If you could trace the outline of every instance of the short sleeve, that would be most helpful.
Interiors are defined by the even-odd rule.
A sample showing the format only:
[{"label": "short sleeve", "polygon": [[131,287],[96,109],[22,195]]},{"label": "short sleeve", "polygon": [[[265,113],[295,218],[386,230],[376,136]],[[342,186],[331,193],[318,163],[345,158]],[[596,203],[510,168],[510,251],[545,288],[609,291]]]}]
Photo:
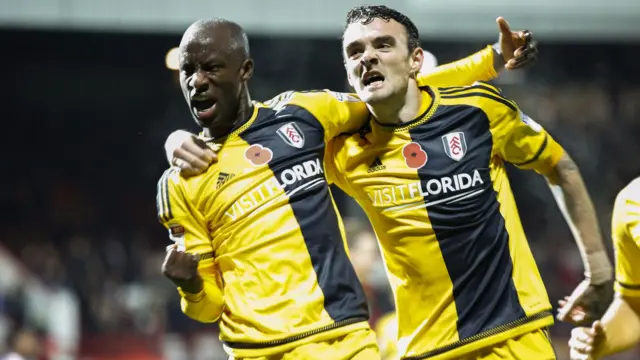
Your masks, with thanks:
[{"label": "short sleeve", "polygon": [[360,127],[369,118],[369,113],[365,104],[354,94],[335,92],[327,90],[318,90],[320,91],[298,92],[291,91],[283,93],[264,103],[277,111],[287,108],[296,107],[302,108],[310,113],[322,124],[326,141],[331,139],[342,133],[354,131]]},{"label": "short sleeve", "polygon": [[532,169],[541,174],[546,175],[556,166],[564,153],[563,149],[544,128],[521,111],[514,102],[504,98],[497,94],[493,94],[494,101],[488,103],[492,108],[487,112],[490,119],[490,127],[494,141],[493,146],[496,154],[504,160],[522,169]]}]

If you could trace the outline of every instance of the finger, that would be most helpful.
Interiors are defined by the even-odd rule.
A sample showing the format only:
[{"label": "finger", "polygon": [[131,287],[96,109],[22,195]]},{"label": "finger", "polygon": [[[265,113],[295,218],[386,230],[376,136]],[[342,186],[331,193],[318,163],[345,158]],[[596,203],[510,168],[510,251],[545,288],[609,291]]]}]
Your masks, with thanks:
[{"label": "finger", "polygon": [[568,300],[562,308],[558,310],[557,319],[561,321],[565,321],[573,309],[574,303],[570,300]]},{"label": "finger", "polygon": [[501,35],[506,36],[510,36],[511,32],[510,27],[507,21],[502,17],[498,17],[496,20]]},{"label": "finger", "polygon": [[196,266],[198,262],[199,263],[201,256],[200,254],[189,254],[189,261],[196,264]]},{"label": "finger", "polygon": [[528,43],[515,50],[513,55],[517,58],[518,57],[536,53],[538,52],[537,48],[537,44],[534,42],[530,43]]},{"label": "finger", "polygon": [[534,55],[529,55],[529,56],[516,59],[515,58],[510,60],[505,64],[505,68],[508,70],[512,70],[522,68],[530,65],[536,61],[537,57]]},{"label": "finger", "polygon": [[208,168],[209,164],[201,160],[196,156],[192,154],[184,149],[179,148],[174,151],[175,158],[181,160],[187,164],[181,163],[178,166],[182,169],[191,169],[197,171],[202,171]]},{"label": "finger", "polygon": [[571,321],[575,324],[582,323],[586,318],[586,313],[582,311],[574,310],[570,315]]},{"label": "finger", "polygon": [[580,339],[576,337],[572,337],[569,341],[568,346],[569,344],[570,348],[580,354],[589,354],[592,352],[593,348],[592,346],[584,342]]},{"label": "finger", "polygon": [[177,250],[174,248],[169,248],[163,264],[163,272],[166,272],[166,268],[174,264],[175,263],[178,256],[177,254],[178,254]]},{"label": "finger", "polygon": [[592,334],[596,336],[599,336],[604,334],[604,328],[601,322],[601,321],[598,320],[594,322],[591,329],[592,330]]},{"label": "finger", "polygon": [[201,148],[202,149],[208,149],[208,147],[205,141],[202,139],[194,136],[192,139],[194,144]]},{"label": "finger", "polygon": [[[215,158],[217,158],[216,154],[212,150],[207,147],[202,148],[199,144],[192,142],[187,142],[183,144],[182,149],[195,156],[207,164],[211,164]],[[197,140],[201,141],[200,139]]]}]

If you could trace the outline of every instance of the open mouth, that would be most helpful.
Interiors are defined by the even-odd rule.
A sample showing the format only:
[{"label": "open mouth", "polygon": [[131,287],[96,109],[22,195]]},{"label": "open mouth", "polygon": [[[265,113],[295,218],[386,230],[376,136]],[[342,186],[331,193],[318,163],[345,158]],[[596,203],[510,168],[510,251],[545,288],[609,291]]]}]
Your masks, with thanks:
[{"label": "open mouth", "polygon": [[377,86],[381,85],[385,78],[384,77],[380,72],[376,71],[369,71],[364,74],[364,75],[362,79],[362,82],[365,87],[372,86]]},{"label": "open mouth", "polygon": [[216,103],[215,100],[201,96],[194,96],[191,100],[191,104],[194,111],[198,117],[203,118],[211,116],[213,112],[213,109]]}]

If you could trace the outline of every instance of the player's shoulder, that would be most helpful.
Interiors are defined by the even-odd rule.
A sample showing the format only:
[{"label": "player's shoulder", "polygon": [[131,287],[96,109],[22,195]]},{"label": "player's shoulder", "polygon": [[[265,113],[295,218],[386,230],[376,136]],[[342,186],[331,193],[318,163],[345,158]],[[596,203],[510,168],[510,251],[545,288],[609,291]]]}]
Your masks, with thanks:
[{"label": "player's shoulder", "polygon": [[469,106],[482,109],[489,116],[500,116],[507,112],[519,112],[518,108],[515,102],[507,98],[498,87],[483,81],[479,81],[467,86],[445,87],[437,88],[440,100],[440,105],[451,106]]},{"label": "player's shoulder", "polygon": [[616,200],[617,204],[619,202],[625,203],[630,201],[635,203],[640,204],[640,177],[633,180],[618,193]]},{"label": "player's shoulder", "polygon": [[160,193],[169,191],[169,189],[183,186],[182,181],[180,174],[180,169],[174,166],[172,166],[165,170],[158,180],[157,187],[157,192]]},{"label": "player's shoulder", "polygon": [[333,91],[326,89],[320,90],[294,91],[292,90],[283,92],[271,99],[264,102],[264,104],[268,107],[278,111],[288,106],[296,106],[313,109],[321,109],[333,103],[346,102],[362,102],[355,94],[338,92]]}]

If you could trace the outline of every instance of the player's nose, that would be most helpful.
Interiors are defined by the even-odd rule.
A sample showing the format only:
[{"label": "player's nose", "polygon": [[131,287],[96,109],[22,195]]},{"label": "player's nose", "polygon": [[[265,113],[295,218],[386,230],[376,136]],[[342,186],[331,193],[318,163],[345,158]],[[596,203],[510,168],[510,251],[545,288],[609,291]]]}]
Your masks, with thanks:
[{"label": "player's nose", "polygon": [[206,91],[208,88],[209,82],[207,77],[206,74],[201,71],[196,71],[198,72],[195,72],[191,79],[190,84],[189,84],[191,88],[195,90],[196,93],[200,93]]},{"label": "player's nose", "polygon": [[372,49],[369,49],[365,50],[361,58],[361,65],[368,69],[373,65],[379,64],[378,63],[378,58],[376,52]]}]

